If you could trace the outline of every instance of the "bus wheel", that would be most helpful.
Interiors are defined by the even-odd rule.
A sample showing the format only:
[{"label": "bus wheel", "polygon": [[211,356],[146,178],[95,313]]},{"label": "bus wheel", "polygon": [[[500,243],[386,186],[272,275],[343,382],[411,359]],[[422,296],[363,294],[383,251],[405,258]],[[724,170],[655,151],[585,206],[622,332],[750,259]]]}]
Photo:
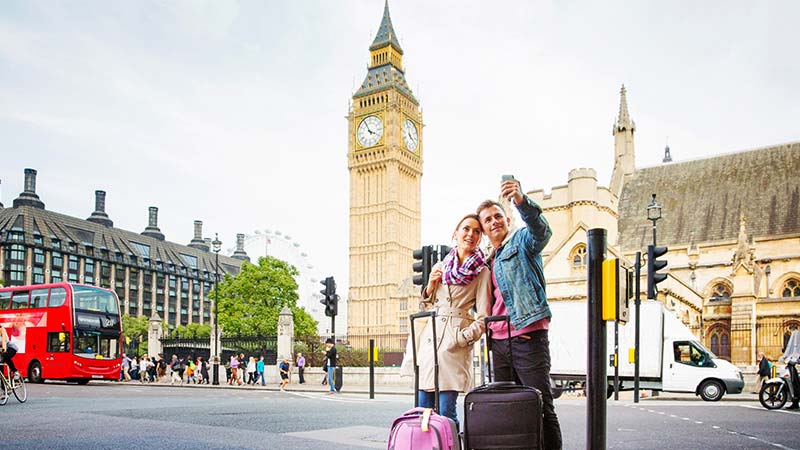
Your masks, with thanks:
[{"label": "bus wheel", "polygon": [[33,361],[29,366],[28,375],[28,381],[36,383],[43,383],[44,381],[42,374],[42,368],[41,364],[37,361]]},{"label": "bus wheel", "polygon": [[87,385],[90,381],[90,379],[82,378],[84,379],[77,379],[76,382],[79,385]]}]

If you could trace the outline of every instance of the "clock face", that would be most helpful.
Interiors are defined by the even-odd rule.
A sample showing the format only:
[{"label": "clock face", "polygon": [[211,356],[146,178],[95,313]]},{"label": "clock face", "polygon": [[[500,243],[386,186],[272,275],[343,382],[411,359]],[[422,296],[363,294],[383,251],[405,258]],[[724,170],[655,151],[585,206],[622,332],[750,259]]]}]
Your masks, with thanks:
[{"label": "clock face", "polygon": [[410,120],[406,119],[403,124],[402,130],[403,138],[405,144],[407,149],[411,151],[415,151],[417,149],[419,141],[417,129],[414,123]]},{"label": "clock face", "polygon": [[383,124],[381,120],[378,116],[368,116],[362,120],[357,129],[357,137],[359,144],[363,147],[371,147],[378,143],[383,133]]}]

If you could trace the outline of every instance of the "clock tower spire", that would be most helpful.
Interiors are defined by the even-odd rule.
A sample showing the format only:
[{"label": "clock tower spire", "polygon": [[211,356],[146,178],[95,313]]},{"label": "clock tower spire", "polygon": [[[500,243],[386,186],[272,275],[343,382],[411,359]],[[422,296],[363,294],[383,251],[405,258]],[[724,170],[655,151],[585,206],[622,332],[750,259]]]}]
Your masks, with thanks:
[{"label": "clock tower spire", "polygon": [[369,47],[370,59],[366,76],[353,96],[348,116],[348,166],[350,177],[350,267],[348,302],[348,334],[401,333],[407,331],[407,303],[419,295],[411,282],[413,249],[420,246],[420,187],[423,160],[422,119],[419,104],[406,80],[403,64],[403,52],[393,26],[387,1],[377,34]]}]

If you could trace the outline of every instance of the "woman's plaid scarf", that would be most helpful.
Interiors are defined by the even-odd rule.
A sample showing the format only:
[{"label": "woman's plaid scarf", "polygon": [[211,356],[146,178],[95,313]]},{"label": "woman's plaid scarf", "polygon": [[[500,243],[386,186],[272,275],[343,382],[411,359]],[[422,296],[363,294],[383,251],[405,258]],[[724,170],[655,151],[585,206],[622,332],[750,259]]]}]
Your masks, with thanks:
[{"label": "woman's plaid scarf", "polygon": [[442,282],[447,285],[467,285],[486,267],[483,252],[478,248],[466,258],[464,262],[459,266],[458,263],[457,249],[453,248],[443,261],[443,270]]}]

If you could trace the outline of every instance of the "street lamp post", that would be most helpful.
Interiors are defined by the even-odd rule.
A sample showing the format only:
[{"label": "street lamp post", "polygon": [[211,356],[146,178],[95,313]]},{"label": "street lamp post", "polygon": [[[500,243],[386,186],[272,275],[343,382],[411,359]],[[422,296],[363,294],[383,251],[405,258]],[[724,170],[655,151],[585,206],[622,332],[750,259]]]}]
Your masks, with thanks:
[{"label": "street lamp post", "polygon": [[652,199],[651,203],[647,206],[647,210],[648,220],[652,221],[653,246],[656,246],[656,223],[661,217],[662,207],[656,201],[656,193],[652,194]]},{"label": "street lamp post", "polygon": [[[635,302],[635,333],[634,356],[634,402],[638,404],[639,398],[639,378],[640,366],[639,362],[640,346],[640,289],[639,285],[641,270],[641,262],[640,253],[637,253],[637,272]],[[656,223],[661,217],[661,207],[656,201],[656,194],[652,194],[652,201],[646,208],[648,220],[652,221],[653,245],[656,246]]]},{"label": "street lamp post", "polygon": [[214,325],[214,345],[216,356],[215,354],[213,369],[213,385],[219,385],[219,367],[221,355],[219,347],[220,345],[220,341],[218,321],[218,302],[219,298],[218,294],[219,272],[219,251],[220,253],[222,243],[219,241],[217,232],[215,234],[215,238],[212,244],[215,255],[215,290]]}]

